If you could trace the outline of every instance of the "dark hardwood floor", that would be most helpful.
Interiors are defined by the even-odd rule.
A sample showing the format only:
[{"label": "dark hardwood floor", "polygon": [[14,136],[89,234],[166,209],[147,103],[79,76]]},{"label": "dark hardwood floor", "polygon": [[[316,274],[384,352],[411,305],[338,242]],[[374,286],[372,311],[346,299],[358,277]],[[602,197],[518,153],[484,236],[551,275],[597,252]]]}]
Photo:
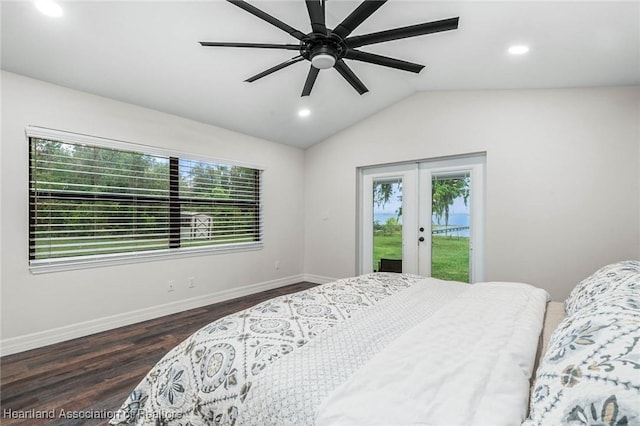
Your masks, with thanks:
[{"label": "dark hardwood floor", "polygon": [[[90,414],[96,417],[105,417],[119,408],[130,392],[156,363],[171,349],[206,324],[231,313],[243,310],[270,298],[307,289],[316,285],[304,282],[144,322],[89,336],[1,358],[0,405],[2,414],[0,425],[93,425],[106,423],[108,419],[74,419],[68,417]],[[37,416],[50,417],[54,418],[23,419],[11,417]],[[67,418],[60,418],[60,414],[64,414]]]}]

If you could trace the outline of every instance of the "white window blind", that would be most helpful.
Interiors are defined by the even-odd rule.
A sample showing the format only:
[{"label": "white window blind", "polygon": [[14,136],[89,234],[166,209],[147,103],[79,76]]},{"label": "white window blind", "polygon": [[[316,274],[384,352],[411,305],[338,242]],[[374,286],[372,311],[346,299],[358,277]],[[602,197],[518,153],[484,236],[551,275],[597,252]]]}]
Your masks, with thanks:
[{"label": "white window blind", "polygon": [[30,136],[30,204],[29,257],[31,266],[54,264],[74,264],[171,253],[218,250],[231,248],[254,247],[262,242],[261,187],[261,170],[177,156],[142,152],[136,144],[131,150],[110,147]]}]

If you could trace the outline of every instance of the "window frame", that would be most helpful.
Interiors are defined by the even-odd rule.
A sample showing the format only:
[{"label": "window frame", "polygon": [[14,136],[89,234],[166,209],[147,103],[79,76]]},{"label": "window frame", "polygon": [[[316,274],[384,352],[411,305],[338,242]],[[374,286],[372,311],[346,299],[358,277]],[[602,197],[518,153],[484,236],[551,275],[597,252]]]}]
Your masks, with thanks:
[{"label": "window frame", "polygon": [[[29,270],[34,274],[134,263],[167,259],[260,250],[264,247],[263,176],[266,168],[253,164],[183,152],[146,145],[34,126],[27,126],[25,130],[26,141],[29,152],[28,169],[29,176],[27,201],[29,205],[28,244],[28,256]],[[235,166],[256,170],[256,191],[258,195],[256,228],[257,240],[248,242],[237,242],[189,247],[176,247],[175,240],[176,230],[168,226],[169,238],[168,248],[107,254],[100,254],[58,258],[35,259],[32,252],[31,243],[33,241],[34,211],[31,206],[32,200],[31,182],[32,177],[31,138],[49,140],[63,143],[88,145],[104,148],[134,152],[167,158],[171,167],[177,167],[179,160],[197,161],[227,166]],[[179,235],[180,211],[174,207],[181,204],[183,199],[178,197],[177,179],[171,179],[170,173],[170,200],[177,202],[169,210],[170,221],[178,225],[177,231]]]}]

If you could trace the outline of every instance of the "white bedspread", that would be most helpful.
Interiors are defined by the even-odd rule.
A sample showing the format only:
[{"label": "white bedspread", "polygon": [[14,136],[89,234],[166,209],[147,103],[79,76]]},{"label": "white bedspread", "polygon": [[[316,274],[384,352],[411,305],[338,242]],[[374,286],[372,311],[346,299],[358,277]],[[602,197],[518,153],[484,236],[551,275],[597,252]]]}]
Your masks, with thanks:
[{"label": "white bedspread", "polygon": [[390,425],[430,424],[437,425],[483,425],[518,424],[524,418],[531,372],[547,296],[545,291],[523,284],[505,283],[463,284],[404,274],[378,273],[349,278],[269,300],[248,309],[219,319],[201,329],[171,351],[154,366],[111,420],[110,424],[219,426]]},{"label": "white bedspread", "polygon": [[544,291],[525,284],[507,283],[484,283],[474,285],[422,322],[410,329],[374,356],[328,396],[316,410],[316,425],[511,425],[520,424],[526,416],[530,378],[548,294]]},{"label": "white bedspread", "polygon": [[467,284],[430,279],[422,279],[403,291],[378,303],[375,308],[357,312],[347,321],[341,322],[314,339],[295,352],[275,362],[252,382],[252,387],[239,414],[237,424],[244,426],[314,426],[317,407],[338,387],[396,339],[418,324],[426,321],[441,308],[469,290],[471,286]]}]

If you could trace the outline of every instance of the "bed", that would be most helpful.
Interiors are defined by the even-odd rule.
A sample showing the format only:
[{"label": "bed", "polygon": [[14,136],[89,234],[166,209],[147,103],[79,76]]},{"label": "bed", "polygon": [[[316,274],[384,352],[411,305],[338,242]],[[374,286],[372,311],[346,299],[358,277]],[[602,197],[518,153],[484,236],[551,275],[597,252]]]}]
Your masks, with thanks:
[{"label": "bed", "polygon": [[[540,410],[529,399],[530,390],[543,403],[547,402],[535,385],[545,379],[534,375],[534,369],[554,344],[554,333],[565,321],[565,304],[550,302],[545,290],[521,283],[493,282],[469,285],[406,274],[376,273],[336,281],[296,293],[275,298],[207,325],[168,353],[146,376],[112,418],[111,424],[223,425],[502,425],[519,424],[529,416],[529,425],[540,424],[554,409]],[[627,421],[635,414],[625,405]]]}]

